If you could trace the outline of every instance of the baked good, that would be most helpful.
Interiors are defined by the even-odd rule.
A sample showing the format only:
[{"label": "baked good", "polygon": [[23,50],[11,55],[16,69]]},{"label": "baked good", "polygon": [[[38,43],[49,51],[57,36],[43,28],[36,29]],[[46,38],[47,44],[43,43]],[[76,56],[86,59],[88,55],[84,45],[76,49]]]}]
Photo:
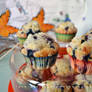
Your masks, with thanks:
[{"label": "baked good", "polygon": [[30,58],[30,60],[34,68],[40,68],[38,69],[44,68],[48,68],[54,64],[56,59],[59,47],[59,45],[48,35],[46,33],[40,32],[40,33],[32,35],[32,34],[29,35],[23,46],[25,47],[21,50],[22,54]]},{"label": "baked good", "polygon": [[72,85],[72,86],[74,90],[74,92],[86,92],[86,90],[84,86],[84,83],[83,82],[75,81],[74,82]]},{"label": "baked good", "polygon": [[51,68],[51,71],[54,75],[59,76],[65,77],[70,75],[74,73],[74,72],[71,67],[69,59],[69,56],[68,55],[64,55],[63,58],[57,59],[55,63]]},{"label": "baked good", "polygon": [[55,80],[59,80],[63,85],[71,85],[71,83],[75,80],[75,76],[76,74],[71,67],[69,59],[69,56],[68,55],[64,55],[63,58],[59,59],[56,60],[55,64],[51,67],[51,71],[54,76],[55,78],[56,76]]},{"label": "baked good", "polygon": [[74,25],[74,24],[68,21],[67,21],[65,22],[64,22],[60,24],[59,25],[55,30],[57,40],[63,42],[70,42],[71,40],[75,35],[77,31],[77,29]]},{"label": "baked good", "polygon": [[69,45],[67,49],[67,51],[71,58],[71,64],[73,68],[74,69],[78,72],[89,74],[92,74],[92,35],[91,31],[87,33],[80,37],[75,37]]},{"label": "baked good", "polygon": [[[45,84],[40,91],[41,92],[69,92],[70,88],[70,86],[62,86],[60,82],[58,81],[53,81],[49,80],[41,83]],[[71,90],[70,92],[72,92]]]},{"label": "baked good", "polygon": [[20,43],[23,44],[24,42],[27,38],[29,34],[33,34],[41,32],[40,31],[40,27],[37,21],[31,21],[22,26],[22,30],[21,28],[17,33],[17,36]]},{"label": "baked good", "polygon": [[90,75],[86,75],[87,80],[83,79],[83,76],[79,75],[77,76],[76,77],[76,81],[74,81],[72,85],[74,89],[74,92],[92,92],[92,76]]}]

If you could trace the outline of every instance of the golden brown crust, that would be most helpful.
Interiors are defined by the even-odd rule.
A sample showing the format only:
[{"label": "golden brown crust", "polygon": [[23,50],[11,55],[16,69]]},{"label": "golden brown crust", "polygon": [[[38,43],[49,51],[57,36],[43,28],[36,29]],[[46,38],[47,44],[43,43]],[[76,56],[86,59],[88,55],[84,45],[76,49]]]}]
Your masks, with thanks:
[{"label": "golden brown crust", "polygon": [[39,51],[36,51],[34,54],[35,57],[42,57],[51,56],[57,53],[58,53],[59,46],[56,42],[54,43],[55,49],[53,48],[44,48]]},{"label": "golden brown crust", "polygon": [[38,57],[45,57],[55,55],[57,52],[58,54],[59,47],[58,43],[57,43],[49,36],[45,33],[41,32],[33,35],[30,34],[25,42],[23,46],[25,46],[23,47],[29,50],[33,51],[32,55],[33,53],[33,56]]},{"label": "golden brown crust", "polygon": [[[35,51],[33,55],[36,57],[44,57],[51,56],[57,53],[58,53],[59,47],[59,46],[55,41],[54,46],[55,44],[55,49],[53,48],[44,48],[39,51]],[[23,48],[21,51],[22,54],[27,56],[27,49]]]},{"label": "golden brown crust", "polygon": [[70,44],[67,49],[68,54],[72,56],[73,55],[76,59],[86,61],[92,61],[92,54],[91,56],[92,52],[92,32],[91,31],[87,33],[80,37],[75,37]]},{"label": "golden brown crust", "polygon": [[63,22],[65,23],[61,23],[55,30],[56,33],[67,34],[73,34],[77,32],[77,28],[74,26],[75,25],[70,22]]},{"label": "golden brown crust", "polygon": [[61,59],[57,59],[55,65],[54,64],[51,68],[51,72],[57,76],[61,76],[65,77],[71,75],[75,74],[74,73],[74,72],[71,67],[69,61],[69,57],[70,56],[66,55]]}]

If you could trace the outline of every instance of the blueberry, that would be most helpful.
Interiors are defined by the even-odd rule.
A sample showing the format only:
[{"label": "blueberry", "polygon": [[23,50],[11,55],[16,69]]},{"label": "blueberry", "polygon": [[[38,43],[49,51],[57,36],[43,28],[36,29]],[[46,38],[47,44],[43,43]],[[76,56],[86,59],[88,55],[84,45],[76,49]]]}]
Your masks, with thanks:
[{"label": "blueberry", "polygon": [[53,46],[51,46],[49,47],[55,49],[55,47]]},{"label": "blueberry", "polygon": [[27,57],[33,56],[33,51],[32,50],[28,50],[27,53]]},{"label": "blueberry", "polygon": [[85,38],[86,42],[88,39],[88,35],[86,35]]},{"label": "blueberry", "polygon": [[84,62],[85,61],[88,61],[88,58],[91,56],[89,54],[83,57]]},{"label": "blueberry", "polygon": [[76,47],[73,51],[73,53],[72,57],[75,58],[76,58],[75,53],[76,48],[77,49]]},{"label": "blueberry", "polygon": [[64,89],[64,87],[61,87],[62,92]]},{"label": "blueberry", "polygon": [[65,27],[66,32],[69,28],[68,25],[67,27]]},{"label": "blueberry", "polygon": [[79,84],[79,89],[85,88],[84,87],[84,85],[82,83],[80,86]]},{"label": "blueberry", "polygon": [[33,36],[34,39],[37,39],[37,36]]},{"label": "blueberry", "polygon": [[34,34],[32,31],[32,29],[29,29],[29,33],[28,31],[27,36],[30,34]]},{"label": "blueberry", "polygon": [[92,84],[92,82],[90,81],[87,83]]},{"label": "blueberry", "polygon": [[52,42],[54,41],[50,38],[47,38],[47,40]]},{"label": "blueberry", "polygon": [[71,85],[74,87],[79,86],[76,84]]},{"label": "blueberry", "polygon": [[92,32],[89,33],[92,34]]},{"label": "blueberry", "polygon": [[39,30],[34,33],[37,33],[42,32]]},{"label": "blueberry", "polygon": [[82,67],[78,66],[78,70],[81,71],[79,72],[83,74],[86,73],[87,69],[87,68],[85,64],[84,67]]},{"label": "blueberry", "polygon": [[19,73],[21,73],[21,70],[19,70]]},{"label": "blueberry", "polygon": [[85,40],[81,40],[81,43],[85,42]]}]

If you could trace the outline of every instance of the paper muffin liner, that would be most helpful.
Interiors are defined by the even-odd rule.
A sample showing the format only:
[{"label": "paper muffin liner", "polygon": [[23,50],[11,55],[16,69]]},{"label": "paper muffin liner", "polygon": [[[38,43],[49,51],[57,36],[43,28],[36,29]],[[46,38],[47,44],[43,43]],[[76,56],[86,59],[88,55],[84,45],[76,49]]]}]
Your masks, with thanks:
[{"label": "paper muffin liner", "polygon": [[23,45],[26,39],[27,38],[19,38],[18,36],[18,39],[19,43]]},{"label": "paper muffin liner", "polygon": [[38,69],[43,69],[48,68],[54,64],[56,60],[58,54],[57,53],[51,56],[43,57],[31,57],[30,60],[33,67],[33,68]]},{"label": "paper muffin liner", "polygon": [[76,59],[71,56],[70,55],[71,62],[70,60],[72,68],[77,72],[80,73],[79,68],[83,69],[84,67],[84,72],[86,67],[86,70],[85,74],[91,75],[92,73],[92,62],[90,61],[85,61]]},{"label": "paper muffin liner", "polygon": [[70,42],[73,38],[73,36],[74,38],[76,33],[72,34],[66,34],[56,33],[56,37],[58,41],[65,42]]}]

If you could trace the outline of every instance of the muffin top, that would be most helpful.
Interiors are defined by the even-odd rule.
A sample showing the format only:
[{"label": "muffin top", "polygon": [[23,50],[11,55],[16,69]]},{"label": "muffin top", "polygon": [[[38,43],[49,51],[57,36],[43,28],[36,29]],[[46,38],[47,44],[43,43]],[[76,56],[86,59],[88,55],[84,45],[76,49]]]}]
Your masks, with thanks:
[{"label": "muffin top", "polygon": [[[75,90],[80,90],[82,90],[77,92],[91,92],[92,90],[92,82],[90,81],[85,80],[81,79],[83,80],[78,80],[73,82],[72,86],[73,86]],[[76,92],[77,91],[75,91],[75,92]]]},{"label": "muffin top", "polygon": [[29,22],[22,26],[22,30],[21,28],[17,33],[17,36],[20,38],[25,38],[30,34],[34,34],[40,32],[40,27],[37,21],[33,21],[33,20]]},{"label": "muffin top", "polygon": [[57,59],[55,65],[54,64],[51,68],[51,72],[55,75],[57,76],[61,76],[65,77],[73,74],[74,72],[71,67],[70,63],[69,62],[69,56],[68,55],[64,55],[64,57],[60,59]]},{"label": "muffin top", "polygon": [[[57,43],[49,36],[45,33],[41,32],[40,33],[32,35],[33,34],[30,34],[24,44],[24,49],[26,49],[28,51],[29,50],[33,51],[34,56],[40,57],[49,56],[50,56],[58,52],[59,47]],[[25,52],[23,49],[22,52]]]},{"label": "muffin top", "polygon": [[80,37],[75,37],[70,44],[67,49],[67,51],[69,54],[70,55],[74,58],[79,59],[77,60],[91,61],[92,61],[92,31],[89,32]]},{"label": "muffin top", "polygon": [[70,88],[69,86],[66,87],[62,86],[60,82],[58,81],[53,81],[49,80],[41,83],[45,84],[45,87],[44,85],[40,91],[41,92],[68,92]]},{"label": "muffin top", "polygon": [[58,26],[55,30],[56,33],[67,34],[73,34],[77,32],[77,30],[73,23],[72,23],[68,21],[66,22],[64,22],[58,25]]}]

